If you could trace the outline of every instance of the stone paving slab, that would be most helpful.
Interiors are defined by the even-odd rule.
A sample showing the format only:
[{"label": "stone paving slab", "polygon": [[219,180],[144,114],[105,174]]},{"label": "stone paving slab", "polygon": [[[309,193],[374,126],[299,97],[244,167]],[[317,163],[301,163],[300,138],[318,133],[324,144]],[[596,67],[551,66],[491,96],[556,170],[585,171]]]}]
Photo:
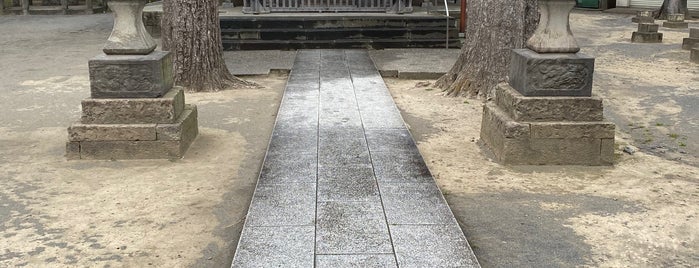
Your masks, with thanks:
[{"label": "stone paving slab", "polygon": [[367,51],[359,50],[299,50],[295,59],[260,176],[232,266],[237,267],[480,267],[452,213],[430,173],[393,100]]}]

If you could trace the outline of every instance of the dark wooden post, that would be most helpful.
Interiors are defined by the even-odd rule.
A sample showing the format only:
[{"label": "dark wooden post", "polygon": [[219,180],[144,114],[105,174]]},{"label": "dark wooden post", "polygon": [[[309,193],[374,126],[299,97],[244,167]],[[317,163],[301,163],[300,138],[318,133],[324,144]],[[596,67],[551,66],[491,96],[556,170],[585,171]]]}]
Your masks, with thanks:
[{"label": "dark wooden post", "polygon": [[0,14],[1,16],[4,12],[4,0],[0,0]]},{"label": "dark wooden post", "polygon": [[21,0],[22,2],[21,1],[22,14],[25,15],[29,15],[29,0]]},{"label": "dark wooden post", "polygon": [[87,0],[85,1],[86,7],[85,14],[93,14],[93,5],[92,0]]}]

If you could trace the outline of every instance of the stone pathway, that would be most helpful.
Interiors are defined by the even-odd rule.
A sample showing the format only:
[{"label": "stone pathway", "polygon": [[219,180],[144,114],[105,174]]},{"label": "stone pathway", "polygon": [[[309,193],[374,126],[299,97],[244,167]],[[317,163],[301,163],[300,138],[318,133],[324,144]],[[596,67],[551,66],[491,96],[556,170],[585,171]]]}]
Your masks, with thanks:
[{"label": "stone pathway", "polygon": [[480,267],[454,217],[424,162],[383,81],[365,50],[301,50],[297,54],[287,85],[265,160],[232,266],[243,267]]}]

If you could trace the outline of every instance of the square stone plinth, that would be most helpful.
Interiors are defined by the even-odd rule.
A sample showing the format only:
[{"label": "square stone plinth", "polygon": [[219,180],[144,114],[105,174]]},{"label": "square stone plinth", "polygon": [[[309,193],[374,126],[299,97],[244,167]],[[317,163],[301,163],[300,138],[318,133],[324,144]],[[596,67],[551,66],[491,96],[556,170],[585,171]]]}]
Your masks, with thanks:
[{"label": "square stone plinth", "polygon": [[630,40],[634,43],[662,43],[663,35],[662,33],[654,32],[633,32],[632,35],[632,40]]},{"label": "square stone plinth", "polygon": [[509,84],[524,96],[591,96],[594,65],[594,58],[581,53],[537,53],[528,49],[514,49],[512,53],[512,58],[509,76]]},{"label": "square stone plinth", "polygon": [[602,99],[595,97],[532,97],[524,96],[504,82],[496,87],[495,100],[484,107],[484,111],[481,132],[481,141],[493,154],[496,160],[505,164],[520,165],[611,165],[613,161],[615,125],[604,120]]},{"label": "square stone plinth", "polygon": [[127,159],[174,159],[182,157],[198,134],[197,110],[195,105],[187,105],[181,115],[174,123],[166,124],[86,124],[80,123],[72,125],[69,129],[69,141],[66,147],[68,159],[87,159],[104,160]]},{"label": "square stone plinth", "polygon": [[175,123],[184,109],[185,101],[183,90],[179,87],[174,87],[166,94],[160,98],[130,98],[110,99],[90,98],[82,100],[82,114],[81,123],[86,124],[156,124]]},{"label": "square stone plinth", "polygon": [[690,61],[694,63],[698,63],[699,65],[699,47],[695,46],[691,51],[690,56]]},{"label": "square stone plinth", "polygon": [[152,98],[161,97],[173,87],[172,57],[170,53],[162,51],[155,51],[147,55],[110,55],[102,54],[95,57],[89,61],[89,68],[92,98]]},{"label": "square stone plinth", "polygon": [[614,124],[602,121],[590,122],[570,122],[566,121],[548,122],[518,122],[514,120],[493,103],[489,103],[484,106],[484,110],[481,131],[481,141],[489,150],[498,162],[509,165],[612,165],[614,158]]}]

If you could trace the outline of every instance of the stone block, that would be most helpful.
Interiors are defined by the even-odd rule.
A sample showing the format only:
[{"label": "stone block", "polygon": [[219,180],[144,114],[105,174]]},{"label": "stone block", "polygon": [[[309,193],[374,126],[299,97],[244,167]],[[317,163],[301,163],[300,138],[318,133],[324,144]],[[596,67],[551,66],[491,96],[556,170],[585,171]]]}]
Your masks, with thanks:
[{"label": "stone block", "polygon": [[80,159],[80,143],[78,142],[74,142],[70,141],[66,143],[66,155],[65,155],[67,160],[76,160]]},{"label": "stone block", "polygon": [[608,122],[538,122],[534,123],[530,123],[531,139],[569,139],[576,138],[581,139],[588,138],[613,139],[615,132],[615,124]]},{"label": "stone block", "polygon": [[168,52],[156,51],[146,55],[110,55],[102,54],[97,56],[89,61],[89,67],[91,90],[91,94],[92,98],[152,98],[161,97],[173,87],[172,55]]},{"label": "stone block", "polygon": [[658,24],[650,23],[639,23],[638,28],[638,32],[658,32],[659,28],[659,26]]},{"label": "stone block", "polygon": [[569,121],[599,121],[603,120],[603,106],[602,99],[597,97],[526,97],[519,93],[506,83],[501,83],[496,88],[496,92],[495,101],[498,107],[516,121],[523,122]]},{"label": "stone block", "polygon": [[601,139],[600,158],[601,163],[611,165],[613,165],[615,161],[614,155],[615,151],[615,142],[614,138],[609,138],[611,139]]},{"label": "stone block", "polygon": [[699,38],[699,28],[692,28],[690,29],[690,33],[689,37],[692,38]]},{"label": "stone block", "polygon": [[652,33],[638,32],[633,32],[631,41],[634,43],[662,43],[663,35],[662,33],[658,33],[656,32]]},{"label": "stone block", "polygon": [[[613,148],[609,148],[609,141],[614,139],[613,124],[605,122],[559,122],[531,123],[516,122],[492,103],[485,104],[481,129],[481,140],[490,150],[498,162],[510,165],[609,165],[614,163],[608,160],[613,158]],[[515,136],[506,134],[509,128],[517,125],[530,129],[528,133]]]},{"label": "stone block", "polygon": [[174,87],[161,98],[135,98],[113,99],[99,99],[91,98],[82,100],[82,114],[81,123],[86,124],[146,124],[173,123],[177,120],[184,109],[184,97],[183,90],[179,87]]},{"label": "stone block", "polygon": [[393,253],[390,235],[383,211],[381,202],[360,202],[336,201],[334,202],[321,202],[317,203],[316,222],[316,254],[342,254]]},{"label": "stone block", "polygon": [[695,46],[691,51],[690,56],[690,60],[691,62],[699,64],[699,47],[697,46]]},{"label": "stone block", "polygon": [[394,249],[397,261],[399,267],[480,267],[477,260],[461,230],[457,224],[440,224],[438,225],[391,225],[390,230],[393,240]]},{"label": "stone block", "polygon": [[84,141],[80,143],[80,151],[81,159],[107,160],[124,159],[174,159],[181,158],[186,150],[186,148],[182,148],[183,143],[179,141]]},{"label": "stone block", "polygon": [[70,141],[147,141],[156,140],[156,124],[85,124],[77,123],[72,125],[68,128],[69,138]]},{"label": "stone block", "polygon": [[509,74],[509,84],[524,96],[591,96],[594,65],[594,58],[581,53],[537,53],[528,49],[514,49],[512,53],[512,59]]},{"label": "stone block", "polygon": [[692,37],[688,38],[684,38],[683,40],[682,49],[687,50],[691,50],[695,45],[699,44],[699,38],[695,38]]},{"label": "stone block", "polygon": [[667,21],[663,23],[663,27],[667,28],[684,29],[688,28],[689,26],[688,22],[677,22]]},{"label": "stone block", "polygon": [[171,124],[157,124],[154,129],[157,134],[157,140],[187,140],[186,135],[190,135],[198,133],[198,113],[196,105],[186,105],[184,110],[176,122]]}]

